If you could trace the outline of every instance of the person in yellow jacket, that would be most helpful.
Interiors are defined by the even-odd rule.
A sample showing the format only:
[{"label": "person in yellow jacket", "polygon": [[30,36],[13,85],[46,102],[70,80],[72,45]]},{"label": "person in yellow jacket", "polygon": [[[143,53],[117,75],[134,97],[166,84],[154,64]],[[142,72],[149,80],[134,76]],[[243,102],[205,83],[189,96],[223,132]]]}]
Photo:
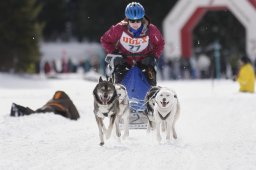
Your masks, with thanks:
[{"label": "person in yellow jacket", "polygon": [[240,67],[238,75],[236,80],[239,82],[240,87],[239,91],[242,92],[247,92],[254,93],[255,83],[255,74],[254,69],[249,58],[245,56],[244,56],[240,58],[239,63]]}]

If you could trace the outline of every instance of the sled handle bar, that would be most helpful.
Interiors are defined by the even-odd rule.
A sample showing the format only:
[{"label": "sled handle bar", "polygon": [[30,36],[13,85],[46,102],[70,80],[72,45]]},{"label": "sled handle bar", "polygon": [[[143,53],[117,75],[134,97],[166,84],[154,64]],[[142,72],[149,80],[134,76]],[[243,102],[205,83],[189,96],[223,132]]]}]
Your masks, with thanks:
[{"label": "sled handle bar", "polygon": [[117,58],[123,58],[123,56],[118,54],[107,54],[105,58],[105,62],[106,62],[111,65],[115,64],[114,63],[114,59]]},{"label": "sled handle bar", "polygon": [[108,63],[106,70],[106,74],[111,77],[111,76],[114,71],[114,62],[115,58],[123,58],[123,57],[122,55],[114,54],[107,54],[107,56],[105,58],[105,62]]},{"label": "sled handle bar", "polygon": [[107,75],[110,76],[111,76],[114,71],[114,62],[115,58],[126,58],[130,56],[133,57],[144,56],[140,54],[130,54],[126,55],[114,54],[107,54],[105,58],[105,62],[108,63],[107,69],[106,72],[107,70]]},{"label": "sled handle bar", "polygon": [[114,59],[119,57],[120,58],[135,57],[142,57],[146,55],[136,54],[129,54],[125,55],[117,54],[107,54],[105,58],[105,61],[110,64],[113,59],[114,62]]}]

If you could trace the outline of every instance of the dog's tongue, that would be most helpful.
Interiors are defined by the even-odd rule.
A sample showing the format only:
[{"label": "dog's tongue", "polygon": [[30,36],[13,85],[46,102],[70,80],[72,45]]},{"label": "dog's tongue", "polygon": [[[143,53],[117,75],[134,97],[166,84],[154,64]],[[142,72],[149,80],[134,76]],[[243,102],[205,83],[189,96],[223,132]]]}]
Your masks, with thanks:
[{"label": "dog's tongue", "polygon": [[103,104],[107,104],[108,100],[107,98],[103,98],[102,101]]}]

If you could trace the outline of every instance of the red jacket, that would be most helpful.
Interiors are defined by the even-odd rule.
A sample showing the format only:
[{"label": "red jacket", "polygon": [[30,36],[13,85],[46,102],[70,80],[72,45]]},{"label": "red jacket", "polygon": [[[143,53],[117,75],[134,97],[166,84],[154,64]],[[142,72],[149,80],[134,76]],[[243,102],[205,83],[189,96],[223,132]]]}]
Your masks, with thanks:
[{"label": "red jacket", "polygon": [[162,53],[164,46],[164,41],[162,36],[160,32],[155,25],[151,24],[150,24],[148,20],[144,19],[143,23],[144,25],[142,32],[138,38],[134,38],[132,33],[128,30],[128,25],[127,21],[124,20],[113,26],[101,37],[100,41],[102,45],[106,52],[107,53],[112,53],[117,49],[120,53],[124,55],[135,54],[141,54],[141,56],[139,57],[128,57],[128,63],[131,63],[133,59],[137,61],[141,61],[144,58],[149,55],[153,55],[154,56],[158,59]]}]

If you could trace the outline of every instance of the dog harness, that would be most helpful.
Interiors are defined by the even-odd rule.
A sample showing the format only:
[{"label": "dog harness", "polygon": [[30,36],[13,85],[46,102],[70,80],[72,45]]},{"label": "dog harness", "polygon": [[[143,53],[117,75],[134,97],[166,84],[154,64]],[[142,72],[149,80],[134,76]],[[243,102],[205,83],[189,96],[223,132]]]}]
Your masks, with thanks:
[{"label": "dog harness", "polygon": [[164,117],[161,115],[159,111],[158,110],[158,114],[162,120],[166,120],[171,113],[171,111]]},{"label": "dog harness", "polygon": [[[99,106],[99,110],[102,115],[106,117],[110,116],[111,115],[112,115],[112,111],[111,111],[114,105],[112,103],[111,107],[106,107],[108,106],[104,105]],[[111,114],[109,114],[110,112]]]}]

